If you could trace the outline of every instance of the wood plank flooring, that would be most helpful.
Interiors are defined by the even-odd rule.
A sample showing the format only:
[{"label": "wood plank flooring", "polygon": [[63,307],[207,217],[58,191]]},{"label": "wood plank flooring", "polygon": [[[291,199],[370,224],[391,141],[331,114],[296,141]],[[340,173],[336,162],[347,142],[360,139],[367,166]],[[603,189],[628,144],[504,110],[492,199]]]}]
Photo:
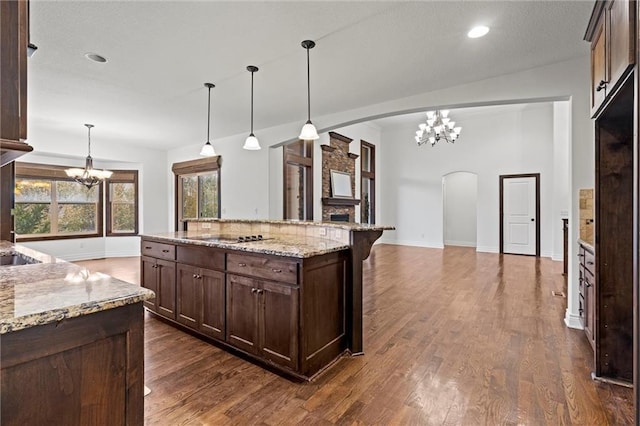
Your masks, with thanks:
[{"label": "wood plank flooring", "polygon": [[[535,425],[621,425],[633,423],[632,389],[591,381],[593,353],[582,331],[565,328],[563,321],[565,300],[551,293],[563,290],[562,264],[545,258],[477,253],[471,248],[448,247],[443,250],[378,244],[364,263],[365,356],[343,359],[312,383],[294,383],[147,316],[145,330],[145,383],[153,390],[145,399],[145,423],[149,425],[293,424],[466,425],[522,424]],[[139,284],[139,258],[122,258],[76,263]]]}]

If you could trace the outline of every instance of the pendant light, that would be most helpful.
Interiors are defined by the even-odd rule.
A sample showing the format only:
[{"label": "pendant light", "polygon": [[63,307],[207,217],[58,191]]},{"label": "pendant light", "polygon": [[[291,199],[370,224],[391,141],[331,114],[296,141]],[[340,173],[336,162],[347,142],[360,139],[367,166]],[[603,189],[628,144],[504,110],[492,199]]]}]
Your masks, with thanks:
[{"label": "pendant light", "polygon": [[306,123],[302,128],[299,139],[306,140],[316,140],[320,138],[315,127],[312,123],[310,117],[310,78],[309,55],[309,50],[315,47],[315,42],[311,40],[304,40],[301,44],[304,49],[306,49],[307,55],[307,75],[308,97],[308,119]]},{"label": "pendant light", "polygon": [[93,160],[91,156],[91,143],[90,132],[94,125],[90,124],[85,124],[88,130],[88,155],[86,158],[85,167],[84,169],[76,168],[65,169],[66,175],[72,178],[77,182],[83,185],[89,189],[98,184],[103,180],[111,177],[112,171],[93,169]]},{"label": "pendant light", "polygon": [[203,146],[201,150],[200,155],[208,157],[215,156],[216,154],[212,144],[210,142],[210,115],[211,115],[210,111],[211,103],[210,99],[211,89],[215,87],[215,85],[211,83],[204,83],[204,86],[208,88],[208,113],[207,136],[207,141]]},{"label": "pendant light", "polygon": [[247,150],[260,150],[261,148],[258,140],[255,136],[253,132],[253,112],[254,108],[253,105],[253,101],[254,73],[260,69],[258,67],[251,65],[246,68],[251,74],[251,118],[250,135],[246,139],[243,148]]}]

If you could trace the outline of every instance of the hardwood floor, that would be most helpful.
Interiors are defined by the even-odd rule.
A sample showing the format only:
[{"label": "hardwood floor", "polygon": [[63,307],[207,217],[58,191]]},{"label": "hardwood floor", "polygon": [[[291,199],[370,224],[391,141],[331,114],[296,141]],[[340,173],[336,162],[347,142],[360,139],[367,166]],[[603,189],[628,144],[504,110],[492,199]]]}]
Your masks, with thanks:
[{"label": "hardwood floor", "polygon": [[[442,250],[378,244],[364,263],[365,356],[343,359],[312,383],[294,383],[171,327],[147,315],[145,330],[145,381],[152,391],[145,399],[145,423],[150,425],[203,424],[414,424],[427,425],[542,424],[617,425],[633,423],[632,389],[591,381],[594,354],[582,331],[566,328],[563,322],[565,299],[552,295],[552,290],[563,291],[562,263],[543,258],[477,253],[471,248],[448,247]],[[139,258],[78,262],[82,265],[132,282],[139,282]]]}]

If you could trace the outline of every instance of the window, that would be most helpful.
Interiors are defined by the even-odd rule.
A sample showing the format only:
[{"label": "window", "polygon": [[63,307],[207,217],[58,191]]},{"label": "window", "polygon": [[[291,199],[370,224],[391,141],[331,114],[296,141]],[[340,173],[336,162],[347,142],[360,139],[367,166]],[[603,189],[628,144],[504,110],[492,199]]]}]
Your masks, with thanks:
[{"label": "window", "polygon": [[175,201],[176,219],[176,230],[184,230],[187,219],[220,218],[220,156],[213,157],[172,164],[172,168],[175,178],[176,197]]},{"label": "window", "polygon": [[303,141],[301,140],[284,146],[284,219],[309,220],[313,220],[313,141]]},{"label": "window", "polygon": [[138,171],[121,170],[119,171],[113,171],[113,175],[109,179],[105,181],[107,185],[106,196],[106,232],[107,236],[115,236],[138,235]]},{"label": "window", "polygon": [[64,172],[64,167],[25,163],[16,163],[16,180],[14,196],[14,216],[17,241],[90,237],[102,236],[102,185],[88,189],[82,185],[68,178]]},{"label": "window", "polygon": [[371,144],[361,140],[361,203],[361,223],[371,224],[375,224],[375,146]]}]

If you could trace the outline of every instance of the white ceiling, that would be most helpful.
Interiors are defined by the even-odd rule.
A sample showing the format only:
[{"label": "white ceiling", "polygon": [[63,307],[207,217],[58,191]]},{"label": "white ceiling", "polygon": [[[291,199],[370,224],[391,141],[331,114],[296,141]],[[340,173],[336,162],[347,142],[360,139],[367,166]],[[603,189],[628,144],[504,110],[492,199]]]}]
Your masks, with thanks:
[{"label": "white ceiling", "polygon": [[[311,118],[565,60],[588,53],[588,45],[582,38],[594,2],[590,1],[445,1],[441,2],[317,1],[208,1],[31,1],[31,40],[40,48],[29,61],[29,126],[78,134],[79,141],[84,141],[86,122],[95,124],[94,137],[165,149],[202,142],[206,139],[207,92],[204,82],[217,84],[212,91],[212,139],[249,132],[250,75],[245,66],[252,64],[261,68],[255,75],[255,129],[259,129],[297,121],[302,125],[306,119],[306,57],[300,41],[313,38],[318,44],[311,52]],[[468,39],[465,32],[478,23],[490,26],[492,31],[482,39]],[[107,64],[94,63],[83,57],[89,51],[108,57]]]}]

